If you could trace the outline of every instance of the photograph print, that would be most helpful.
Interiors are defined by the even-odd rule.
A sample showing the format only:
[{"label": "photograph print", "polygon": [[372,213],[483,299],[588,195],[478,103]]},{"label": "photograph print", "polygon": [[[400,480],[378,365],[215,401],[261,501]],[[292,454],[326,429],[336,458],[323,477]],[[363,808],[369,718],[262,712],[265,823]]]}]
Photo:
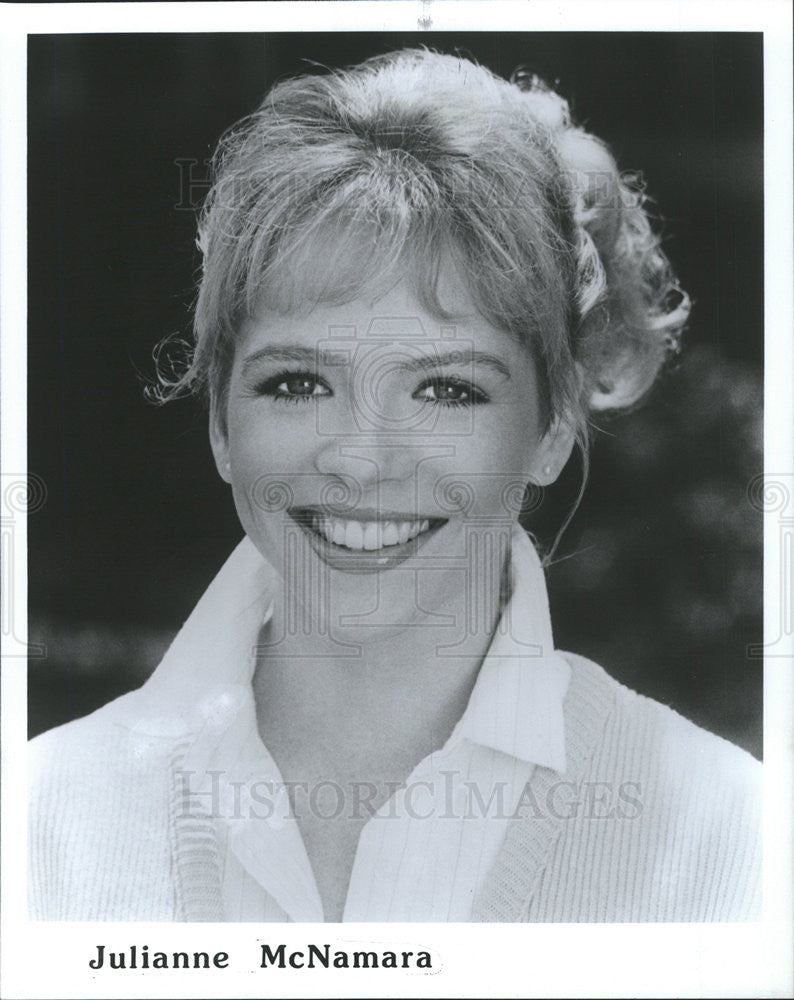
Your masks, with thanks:
[{"label": "photograph print", "polygon": [[29,468],[47,488],[29,523],[30,919],[45,921],[704,923],[759,920],[761,886],[763,335],[763,59],[761,33],[312,32],[308,33],[31,35],[28,40]]}]

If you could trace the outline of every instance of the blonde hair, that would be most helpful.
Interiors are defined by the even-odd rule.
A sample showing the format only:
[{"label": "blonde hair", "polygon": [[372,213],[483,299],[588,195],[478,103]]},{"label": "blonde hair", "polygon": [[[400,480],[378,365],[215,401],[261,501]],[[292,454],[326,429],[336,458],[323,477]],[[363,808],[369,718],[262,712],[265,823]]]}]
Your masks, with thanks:
[{"label": "blonde hair", "polygon": [[520,338],[535,355],[544,392],[546,425],[560,415],[571,422],[587,458],[587,420],[593,412],[630,408],[649,390],[666,359],[675,352],[690,309],[648,220],[644,190],[635,177],[621,175],[606,145],[571,122],[567,102],[528,75],[511,83],[467,59],[420,48],[379,56],[345,70],[301,76],[276,83],[255,112],[232,128],[221,140],[213,160],[213,185],[201,213],[198,242],[204,259],[194,321],[195,342],[184,371],[161,376],[156,395],[161,402],[188,391],[223,399],[239,324],[263,302],[285,311],[318,301],[351,301],[363,290],[407,273],[423,306],[446,317],[437,295],[439,261],[450,252],[483,318]]}]

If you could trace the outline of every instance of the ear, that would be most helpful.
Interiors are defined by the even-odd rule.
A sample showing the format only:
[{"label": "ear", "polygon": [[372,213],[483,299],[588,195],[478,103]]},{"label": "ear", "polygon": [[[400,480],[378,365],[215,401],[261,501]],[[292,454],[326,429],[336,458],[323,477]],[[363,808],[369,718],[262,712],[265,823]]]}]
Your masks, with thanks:
[{"label": "ear", "polygon": [[218,473],[226,483],[231,483],[231,475],[228,432],[226,415],[222,407],[222,403],[214,393],[210,402],[209,425],[209,438]]},{"label": "ear", "polygon": [[569,459],[575,443],[575,434],[572,422],[563,414],[556,418],[539,443],[532,457],[530,475],[533,482],[541,486],[549,485],[556,481]]}]

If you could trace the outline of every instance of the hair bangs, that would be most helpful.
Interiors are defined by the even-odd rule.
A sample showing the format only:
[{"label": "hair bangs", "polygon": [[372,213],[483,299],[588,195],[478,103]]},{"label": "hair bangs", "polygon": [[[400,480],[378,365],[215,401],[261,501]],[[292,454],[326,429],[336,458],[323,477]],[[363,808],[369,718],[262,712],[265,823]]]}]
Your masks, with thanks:
[{"label": "hair bangs", "polygon": [[[288,214],[281,212],[276,225],[261,225],[247,253],[234,263],[239,276],[237,308],[252,316],[262,306],[282,312],[308,312],[320,303],[342,304],[366,295],[375,300],[403,279],[410,284],[419,302],[440,319],[451,320],[459,313],[442,306],[436,286],[442,259],[451,252],[454,238],[449,229],[447,197],[423,165],[397,149],[372,158],[330,190],[307,192],[303,199],[294,201]],[[239,312],[230,325],[239,322]]]}]

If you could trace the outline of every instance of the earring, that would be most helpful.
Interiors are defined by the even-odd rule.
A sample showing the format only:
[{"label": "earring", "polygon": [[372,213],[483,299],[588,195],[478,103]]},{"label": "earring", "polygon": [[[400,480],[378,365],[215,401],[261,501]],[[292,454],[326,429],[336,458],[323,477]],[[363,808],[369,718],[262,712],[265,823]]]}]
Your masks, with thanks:
[{"label": "earring", "polygon": [[547,477],[551,476],[552,472],[552,467],[548,463],[542,467],[543,476]]}]

